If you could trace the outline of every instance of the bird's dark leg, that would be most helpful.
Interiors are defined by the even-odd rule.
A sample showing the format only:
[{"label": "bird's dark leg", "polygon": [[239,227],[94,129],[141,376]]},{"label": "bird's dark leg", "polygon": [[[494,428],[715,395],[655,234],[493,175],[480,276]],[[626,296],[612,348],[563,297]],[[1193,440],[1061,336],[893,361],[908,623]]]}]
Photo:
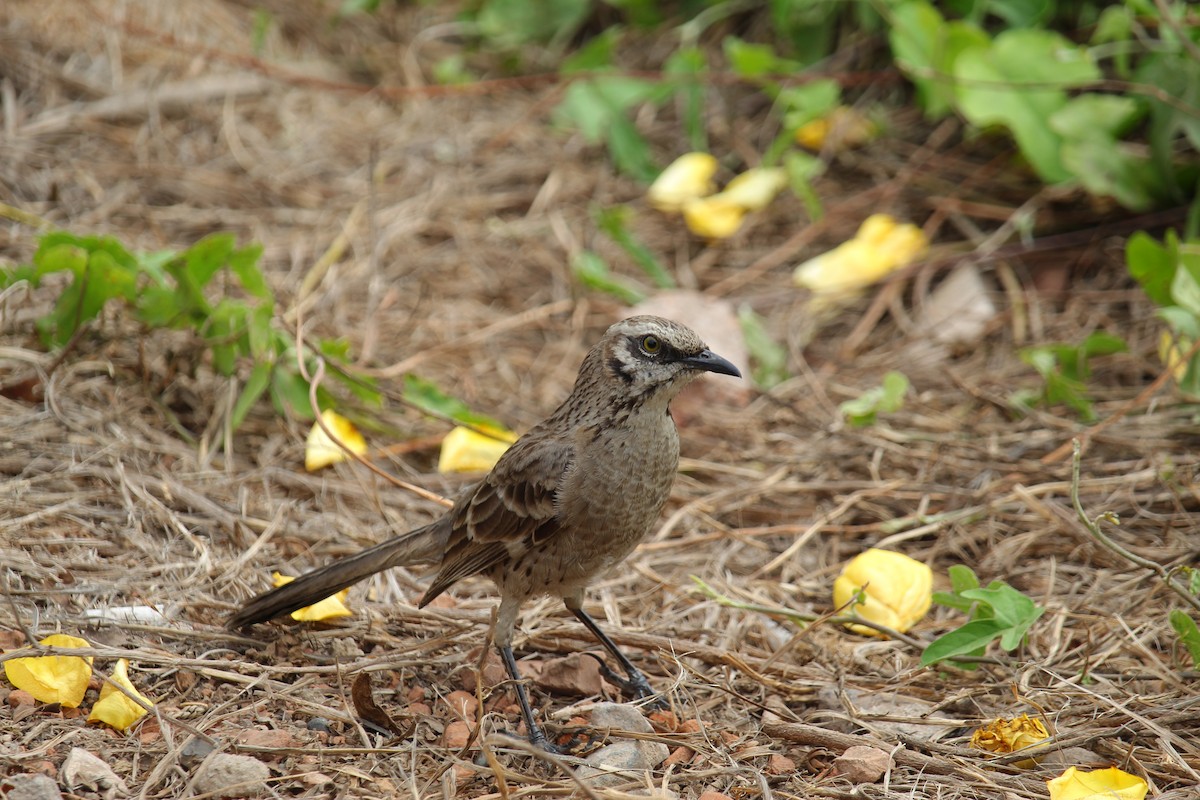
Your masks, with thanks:
[{"label": "bird's dark leg", "polygon": [[548,739],[544,731],[535,721],[531,705],[511,647],[510,645],[498,645],[497,649],[508,673],[513,683],[521,713],[527,728],[529,741],[535,746],[552,753],[558,753],[559,749]]},{"label": "bird's dark leg", "polygon": [[569,600],[565,600],[566,606],[600,642],[618,662],[628,677],[623,679],[602,662],[601,670],[604,677],[638,699],[655,698],[655,705],[666,707],[665,701],[659,698],[644,675],[625,655],[611,638],[607,636],[590,615],[585,612],[581,606]]}]

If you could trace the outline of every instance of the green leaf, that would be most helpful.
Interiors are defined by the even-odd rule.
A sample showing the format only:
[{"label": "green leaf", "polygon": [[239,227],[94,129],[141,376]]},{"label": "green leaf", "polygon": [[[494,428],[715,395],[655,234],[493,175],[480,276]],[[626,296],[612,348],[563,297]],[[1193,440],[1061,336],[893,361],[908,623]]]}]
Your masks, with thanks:
[{"label": "green leaf", "polygon": [[1077,178],[1088,191],[1098,196],[1110,196],[1130,210],[1146,210],[1156,203],[1157,198],[1165,194],[1165,188],[1148,155],[1137,154],[1118,138],[1142,116],[1144,107],[1131,97],[1088,93],[1071,100],[1049,119],[1050,128],[1063,138],[1061,157],[1064,167]]},{"label": "green leaf", "polygon": [[66,271],[71,273],[78,278],[84,274],[88,263],[88,252],[73,243],[52,244],[48,245],[43,239],[43,243],[35,254],[34,259],[36,281],[35,286],[47,274]]},{"label": "green leaf", "polygon": [[[1125,352],[1128,348],[1127,344],[1123,338],[1104,331],[1095,331],[1086,338],[1081,346],[1081,355],[1085,360],[1100,356],[1109,355],[1121,352]],[[1080,373],[1086,375],[1086,369]]]},{"label": "green leaf", "polygon": [[1067,104],[1066,90],[1098,80],[1101,74],[1085,49],[1075,45],[1060,35],[1046,30],[1009,30],[1000,33],[990,47],[976,45],[963,50],[954,63],[958,108],[976,126],[1002,125],[1012,133],[1022,153],[1042,179],[1051,184],[1063,182],[1073,175],[1063,164],[1061,152],[1063,140],[1049,125],[1050,118]]},{"label": "green leaf", "polygon": [[309,384],[298,373],[291,369],[281,367],[273,370],[271,374],[271,395],[277,409],[281,413],[289,411],[302,419],[311,419],[315,417],[309,398]]},{"label": "green leaf", "polygon": [[568,86],[562,103],[555,109],[554,116],[559,123],[576,126],[589,142],[598,143],[608,136],[610,126],[618,119],[623,119],[627,109],[639,103],[661,99],[664,95],[664,87],[646,80],[615,75],[609,76],[604,75],[587,80],[577,80]]},{"label": "green leaf", "polygon": [[978,619],[970,622],[937,638],[926,647],[921,656],[921,665],[926,666],[959,656],[981,654],[989,643],[1000,636],[1006,627],[1002,623],[994,619]]},{"label": "green leaf", "polygon": [[774,341],[767,332],[761,318],[747,305],[741,305],[738,310],[739,323],[749,352],[755,363],[753,377],[755,384],[764,389],[768,389],[786,380],[789,375],[787,368],[788,350]]},{"label": "green leaf", "polygon": [[868,390],[857,398],[845,401],[839,405],[839,410],[852,426],[863,427],[874,423],[879,413],[892,413],[902,407],[904,397],[909,387],[909,382],[906,376],[896,371],[889,371],[884,377],[881,386]]},{"label": "green leaf", "polygon": [[235,431],[239,428],[250,410],[268,388],[270,384],[273,365],[264,361],[256,364],[246,382],[231,412],[231,426]]},{"label": "green leaf", "polygon": [[965,565],[953,565],[947,569],[953,592],[958,593],[971,589],[979,588],[980,584],[976,573],[969,567]]},{"label": "green leaf", "polygon": [[274,315],[273,305],[265,302],[252,309],[246,317],[247,339],[250,354],[256,361],[272,356],[274,352],[272,345],[274,338],[274,333],[272,326]]},{"label": "green leaf", "polygon": [[770,45],[745,42],[735,36],[726,36],[722,43],[725,56],[731,68],[739,77],[751,79],[769,75],[789,75],[802,69],[799,63],[778,56]]},{"label": "green leaf", "polygon": [[948,114],[955,106],[954,65],[960,53],[972,47],[987,47],[989,43],[988,35],[969,22],[948,22],[934,6],[924,0],[899,4],[892,10],[889,41],[898,66],[907,74],[916,86],[918,101],[929,118],[938,119]]},{"label": "green leaf", "polygon": [[707,129],[705,115],[705,86],[701,74],[708,68],[705,53],[701,48],[693,46],[684,46],[670,56],[664,66],[664,73],[671,78],[677,97],[682,101],[684,125],[691,151],[708,152]]},{"label": "green leaf", "polygon": [[1037,614],[1037,605],[1029,598],[1004,582],[993,582],[986,588],[965,589],[959,593],[964,598],[988,604],[992,608],[995,618],[1008,626],[1016,625]]},{"label": "green leaf", "polygon": [[144,288],[135,303],[135,314],[137,319],[149,328],[161,328],[170,327],[175,324],[181,313],[176,292],[172,289],[154,286]]},{"label": "green leaf", "polygon": [[247,310],[243,302],[226,299],[220,301],[210,314],[206,324],[201,331],[211,350],[214,370],[220,375],[231,376],[235,371],[237,359],[241,353],[237,342],[246,326]]},{"label": "green leaf", "polygon": [[614,26],[593,37],[564,59],[559,68],[559,73],[565,76],[585,72],[593,72],[611,68],[613,66],[615,48],[620,38],[621,30],[618,26]]},{"label": "green leaf", "polygon": [[839,105],[842,96],[840,84],[831,79],[821,79],[799,86],[782,89],[776,94],[776,103],[784,117],[784,126],[790,137],[794,136],[795,130],[809,122],[823,117]]},{"label": "green leaf", "polygon": [[488,416],[473,411],[459,399],[446,394],[432,382],[407,373],[404,377],[403,396],[405,400],[420,409],[436,415],[470,425],[504,428],[503,424]]},{"label": "green leaf", "polygon": [[274,297],[258,265],[263,252],[263,247],[259,242],[237,250],[230,255],[228,262],[230,267],[246,291],[255,297],[273,303]]},{"label": "green leaf", "polygon": [[615,165],[620,171],[645,184],[651,183],[658,172],[651,158],[649,145],[637,130],[635,125],[623,116],[618,116],[611,121],[607,134],[607,144]]},{"label": "green leaf", "polygon": [[1200,271],[1200,265],[1193,264],[1184,258],[1180,258],[1172,280],[1170,294],[1175,303],[1194,315],[1200,316]]},{"label": "green leaf", "polygon": [[790,150],[783,155],[783,165],[787,173],[791,190],[804,202],[806,211],[813,222],[823,218],[823,208],[819,196],[811,182],[826,171],[827,165],[819,158],[799,150]]},{"label": "green leaf", "polygon": [[590,0],[484,0],[475,20],[482,36],[494,46],[503,49],[515,49],[526,44],[536,42],[548,43],[553,40],[566,41],[576,32],[591,10]]},{"label": "green leaf", "polygon": [[1200,629],[1195,621],[1184,611],[1176,609],[1169,612],[1169,622],[1179,637],[1181,642],[1187,650],[1193,662],[1193,668],[1200,669]]},{"label": "green leaf", "polygon": [[200,240],[183,253],[185,273],[194,287],[198,289],[204,288],[218,271],[227,265],[235,247],[235,239],[232,233],[221,233],[210,235]]},{"label": "green leaf", "polygon": [[646,298],[641,289],[630,282],[612,274],[607,264],[602,257],[592,251],[585,250],[578,253],[572,260],[572,273],[584,286],[612,295],[628,305],[634,305]]},{"label": "green leaf", "polygon": [[1160,244],[1152,237],[1143,231],[1136,231],[1128,241],[1125,255],[1127,268],[1130,274],[1140,285],[1151,301],[1162,308],[1177,303],[1172,296],[1171,288],[1177,266],[1178,239],[1174,232],[1167,231],[1166,246]]},{"label": "green leaf", "polygon": [[628,228],[628,223],[633,213],[628,206],[616,206],[608,208],[600,209],[595,215],[598,228],[618,244],[643,271],[658,288],[673,288],[677,285],[670,273],[653,252],[631,233]]}]

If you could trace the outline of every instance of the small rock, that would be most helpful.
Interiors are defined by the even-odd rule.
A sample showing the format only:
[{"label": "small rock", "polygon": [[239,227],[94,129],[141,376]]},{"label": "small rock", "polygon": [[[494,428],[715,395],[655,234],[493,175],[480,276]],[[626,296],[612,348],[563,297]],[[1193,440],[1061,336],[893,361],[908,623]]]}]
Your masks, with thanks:
[{"label": "small rock", "polygon": [[888,752],[876,747],[859,745],[850,747],[834,760],[832,766],[834,774],[844,777],[856,784],[864,784],[875,783],[892,767],[893,761]]},{"label": "small rock", "polygon": [[679,721],[677,715],[669,709],[653,710],[649,715],[649,720],[654,728],[658,731],[671,733],[679,730]]},{"label": "small rock", "polygon": [[62,800],[62,795],[54,779],[42,774],[17,774],[0,778],[0,797],[24,800]]},{"label": "small rock", "polygon": [[447,724],[442,736],[442,746],[451,749],[459,750],[465,747],[470,740],[472,733],[471,725],[465,721],[461,720],[456,720]]},{"label": "small rock", "polygon": [[669,753],[667,746],[659,742],[636,740],[624,740],[605,746],[585,758],[585,765],[577,769],[579,777],[595,787],[610,787],[641,779],[647,771],[654,769],[668,757]]},{"label": "small rock", "polygon": [[120,777],[103,761],[88,751],[78,747],[72,748],[60,769],[59,780],[71,793],[79,794],[81,790],[95,793],[106,800],[110,800],[119,795],[123,796],[128,795],[128,790]]},{"label": "small rock", "polygon": [[[482,675],[478,680],[486,690],[508,680],[507,671],[497,655],[493,652],[489,652],[483,663]],[[474,666],[476,661],[472,660],[472,665],[459,671],[461,688],[473,694],[477,684],[476,670]],[[470,658],[475,659],[474,655],[468,654]]]},{"label": "small rock", "polygon": [[793,773],[796,769],[796,763],[791,759],[779,754],[772,754],[769,758],[766,766],[764,772],[770,775],[783,775]]},{"label": "small rock", "polygon": [[681,733],[700,733],[703,729],[703,725],[699,719],[695,718],[689,719],[679,723],[676,729],[676,732]]},{"label": "small rock", "polygon": [[407,708],[408,713],[413,716],[424,717],[432,716],[432,709],[427,703],[421,702],[413,702],[408,705]]},{"label": "small rock", "polygon": [[699,796],[698,800],[733,800],[730,796],[717,791],[710,790],[704,792]]},{"label": "small rock", "polygon": [[450,709],[453,716],[459,719],[475,719],[478,706],[478,701],[475,695],[463,690],[456,690],[443,697],[445,703]]},{"label": "small rock", "polygon": [[626,731],[634,733],[653,733],[653,727],[636,707],[617,703],[601,703],[592,707],[590,715],[590,725],[595,729],[601,731],[605,730]]},{"label": "small rock", "polygon": [[591,696],[600,695],[602,691],[602,678],[599,667],[599,662],[593,657],[578,652],[564,657],[551,660],[545,662],[540,673],[536,678],[536,684],[542,689],[555,694],[573,696]]},{"label": "small rock", "polygon": [[308,722],[306,728],[311,731],[329,733],[331,732],[330,721],[322,717],[313,717]]},{"label": "small rock", "polygon": [[180,762],[186,768],[190,768],[204,759],[215,749],[214,745],[207,741],[198,737],[193,737],[184,743],[180,751]]},{"label": "small rock", "polygon": [[252,757],[222,753],[214,753],[200,766],[193,783],[193,790],[199,794],[211,794],[221,797],[248,797],[260,794],[266,790],[265,783],[270,776],[270,770],[266,764]]},{"label": "small rock", "polygon": [[672,751],[662,764],[663,768],[689,763],[695,754],[695,751],[686,746],[679,746]]},{"label": "small rock", "polygon": [[413,685],[408,691],[405,698],[410,702],[421,702],[425,700],[426,696],[426,690],[424,687],[417,685]]}]

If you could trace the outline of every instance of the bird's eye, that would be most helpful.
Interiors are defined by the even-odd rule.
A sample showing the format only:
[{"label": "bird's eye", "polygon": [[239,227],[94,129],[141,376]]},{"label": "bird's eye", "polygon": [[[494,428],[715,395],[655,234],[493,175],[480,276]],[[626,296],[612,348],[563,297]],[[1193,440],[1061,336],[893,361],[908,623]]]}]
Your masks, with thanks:
[{"label": "bird's eye", "polygon": [[645,353],[653,355],[660,351],[662,346],[659,338],[653,335],[645,335],[640,342],[640,346]]}]

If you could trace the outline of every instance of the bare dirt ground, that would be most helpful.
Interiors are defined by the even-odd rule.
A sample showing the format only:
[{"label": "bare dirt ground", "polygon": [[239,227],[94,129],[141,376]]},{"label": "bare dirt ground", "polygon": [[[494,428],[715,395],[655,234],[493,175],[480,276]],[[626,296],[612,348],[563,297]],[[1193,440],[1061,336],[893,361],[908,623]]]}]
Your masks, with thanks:
[{"label": "bare dirt ground", "polygon": [[[674,712],[654,719],[673,761],[625,787],[588,790],[595,796],[659,786],[690,799],[710,790],[746,797],[1040,798],[1065,766],[1117,766],[1148,779],[1153,797],[1193,797],[1200,779],[1200,690],[1166,615],[1184,603],[1151,574],[1095,543],[1070,507],[1070,439],[1085,437],[1080,498],[1089,514],[1119,513],[1118,543],[1165,568],[1197,563],[1197,412],[1159,378],[1153,309],[1124,274],[1120,217],[1080,196],[1042,197],[1032,205],[1039,233],[1086,229],[1065,248],[978,258],[1000,312],[977,344],[940,358],[922,346],[911,312],[956,259],[943,257],[843,311],[815,335],[790,267],[850,235],[867,213],[881,210],[925,222],[943,256],[965,253],[1033,193],[998,141],[964,141],[953,122],[932,130],[911,112],[895,111],[887,135],[864,150],[838,157],[818,186],[828,216],[812,225],[796,198],[782,198],[731,241],[707,246],[648,208],[634,228],[676,271],[680,284],[756,310],[790,351],[791,379],[740,407],[706,407],[683,429],[684,465],[662,526],[622,570],[595,585],[590,607],[668,695]],[[264,270],[286,307],[321,256],[346,240],[304,313],[312,334],[348,336],[358,361],[394,384],[409,370],[522,431],[565,396],[585,347],[626,309],[574,283],[568,264],[580,247],[599,249],[623,273],[637,270],[596,232],[591,209],[622,202],[643,208],[642,187],[615,175],[603,152],[549,126],[558,83],[501,81],[454,92],[427,91],[429,66],[456,46],[436,5],[384,9],[379,16],[334,21],[332,6],[204,0],[186,4],[7,1],[0,12],[4,129],[0,143],[0,199],[68,231],[113,234],[137,250],[179,249],[216,230],[265,244]],[[420,576],[398,570],[354,591],[355,618],[326,626],[274,626],[252,641],[224,633],[222,619],[278,568],[294,573],[426,521],[440,509],[348,464],[311,476],[302,467],[307,422],[280,417],[264,402],[235,434],[226,429],[232,388],[196,360],[200,350],[183,335],[146,337],[114,308],[47,377],[41,402],[0,397],[0,549],[7,593],[0,614],[7,647],[60,630],[92,641],[101,672],[123,655],[157,711],[126,735],[92,724],[70,709],[0,710],[0,763],[5,773],[56,772],[72,747],[99,754],[137,797],[192,796],[197,739],[269,764],[269,794],[290,797],[564,796],[585,791],[558,765],[497,742],[492,763],[444,745],[449,691],[471,691],[493,601],[486,581],[463,582],[445,607],[416,612]],[[1016,653],[993,652],[976,670],[920,668],[918,647],[722,606],[694,591],[693,574],[734,599],[818,614],[831,611],[830,583],[847,559],[881,542],[931,565],[942,589],[947,567],[960,563],[1013,585],[1049,609]],[[1063,407],[1012,414],[1008,394],[1039,382],[1015,352],[1026,343],[1079,340],[1097,329],[1124,336],[1130,352],[1098,359],[1090,384],[1101,424],[1085,427]],[[0,384],[51,366],[31,324],[54,300],[53,288],[8,294],[0,304]],[[965,745],[979,723],[1024,712],[1044,718],[1057,743],[1033,770],[989,761]],[[437,475],[435,439],[447,426],[393,402],[379,415],[420,445],[383,462],[395,474],[449,496],[463,481]],[[762,153],[766,104],[748,86],[712,89],[713,152]],[[594,647],[555,601],[525,609],[519,653],[542,660]],[[886,369],[901,369],[914,383],[903,409],[869,428],[846,428],[835,406],[877,384]],[[855,786],[828,769],[847,744],[884,742],[897,764],[881,783]],[[368,731],[354,716],[349,687],[360,672],[371,673],[377,701],[408,729],[403,736]],[[680,151],[678,121],[670,109],[636,120],[664,163]],[[161,603],[164,624],[88,624],[88,609]],[[516,728],[510,689],[489,685],[485,669],[483,734]],[[596,699],[534,690],[536,703],[557,731]],[[0,261],[27,262],[37,244],[32,227],[7,221],[0,232]],[[940,608],[910,633],[921,644],[962,622],[962,615]],[[250,32],[260,6],[276,21],[257,52]],[[790,724],[763,725],[767,705]]]}]

